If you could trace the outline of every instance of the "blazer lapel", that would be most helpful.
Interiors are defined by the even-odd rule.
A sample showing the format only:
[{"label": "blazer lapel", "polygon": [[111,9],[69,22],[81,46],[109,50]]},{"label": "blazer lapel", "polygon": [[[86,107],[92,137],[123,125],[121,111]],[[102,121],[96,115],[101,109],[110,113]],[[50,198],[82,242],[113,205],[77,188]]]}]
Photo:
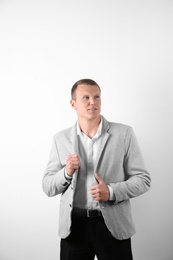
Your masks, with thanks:
[{"label": "blazer lapel", "polygon": [[79,153],[78,147],[78,143],[77,130],[76,124],[72,127],[71,131],[71,135],[72,149],[72,153],[77,154]]},{"label": "blazer lapel", "polygon": [[[78,138],[77,133],[76,124],[72,127],[71,131],[71,135],[72,149],[72,153],[75,154],[79,154],[78,143]],[[76,170],[73,176],[72,185],[73,185],[73,189],[75,190],[77,179],[78,170]]]},{"label": "blazer lapel", "polygon": [[108,132],[108,130],[110,127],[108,122],[102,115],[102,135],[101,133],[102,137],[100,138],[102,138],[98,151],[96,159],[95,172],[96,173],[97,173],[99,166],[99,162],[100,162],[103,151],[105,148],[105,147],[110,135]]},{"label": "blazer lapel", "polygon": [[99,161],[100,163],[102,153],[105,147],[110,135],[108,134],[110,133],[105,132],[103,138],[102,136],[102,141],[99,147],[96,159],[95,173],[97,173],[99,165]]}]

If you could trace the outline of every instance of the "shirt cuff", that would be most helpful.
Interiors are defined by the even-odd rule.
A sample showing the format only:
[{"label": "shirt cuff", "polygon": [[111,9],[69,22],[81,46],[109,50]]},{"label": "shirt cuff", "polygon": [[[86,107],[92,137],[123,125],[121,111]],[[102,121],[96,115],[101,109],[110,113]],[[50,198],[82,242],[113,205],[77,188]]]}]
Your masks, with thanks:
[{"label": "shirt cuff", "polygon": [[110,185],[106,185],[108,186],[110,195],[109,200],[111,201],[112,200],[116,200],[116,199],[113,189]]},{"label": "shirt cuff", "polygon": [[71,182],[71,181],[73,177],[71,177],[67,174],[66,167],[64,171],[64,176],[67,181],[70,182]]}]

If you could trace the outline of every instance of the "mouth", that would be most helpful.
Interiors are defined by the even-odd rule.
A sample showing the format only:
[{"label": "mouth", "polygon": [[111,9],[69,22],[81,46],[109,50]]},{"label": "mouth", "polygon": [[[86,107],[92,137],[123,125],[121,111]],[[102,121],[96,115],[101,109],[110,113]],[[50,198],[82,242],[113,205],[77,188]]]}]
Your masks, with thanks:
[{"label": "mouth", "polygon": [[98,109],[94,108],[91,108],[87,110],[90,112],[94,112]]}]

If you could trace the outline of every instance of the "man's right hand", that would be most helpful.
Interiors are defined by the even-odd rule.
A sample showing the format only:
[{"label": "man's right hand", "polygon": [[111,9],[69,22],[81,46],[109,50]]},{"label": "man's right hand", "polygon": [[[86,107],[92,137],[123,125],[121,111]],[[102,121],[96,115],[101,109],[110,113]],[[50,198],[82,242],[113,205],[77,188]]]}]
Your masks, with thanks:
[{"label": "man's right hand", "polygon": [[72,177],[76,169],[77,170],[80,166],[80,159],[79,155],[75,154],[72,154],[68,156],[66,162],[66,171],[68,175]]}]

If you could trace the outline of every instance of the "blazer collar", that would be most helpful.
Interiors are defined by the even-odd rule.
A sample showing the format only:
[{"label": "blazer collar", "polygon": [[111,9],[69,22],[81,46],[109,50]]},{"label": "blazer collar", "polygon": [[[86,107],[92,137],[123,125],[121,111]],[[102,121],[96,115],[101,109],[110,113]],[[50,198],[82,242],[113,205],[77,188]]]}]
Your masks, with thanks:
[{"label": "blazer collar", "polygon": [[[73,152],[76,153],[78,152],[77,136],[77,126],[78,122],[76,121],[74,125],[72,126],[71,131],[71,139],[73,148]],[[109,136],[108,130],[110,129],[110,125],[108,121],[101,115],[102,119],[102,124],[101,135],[103,135],[107,132]]]}]

